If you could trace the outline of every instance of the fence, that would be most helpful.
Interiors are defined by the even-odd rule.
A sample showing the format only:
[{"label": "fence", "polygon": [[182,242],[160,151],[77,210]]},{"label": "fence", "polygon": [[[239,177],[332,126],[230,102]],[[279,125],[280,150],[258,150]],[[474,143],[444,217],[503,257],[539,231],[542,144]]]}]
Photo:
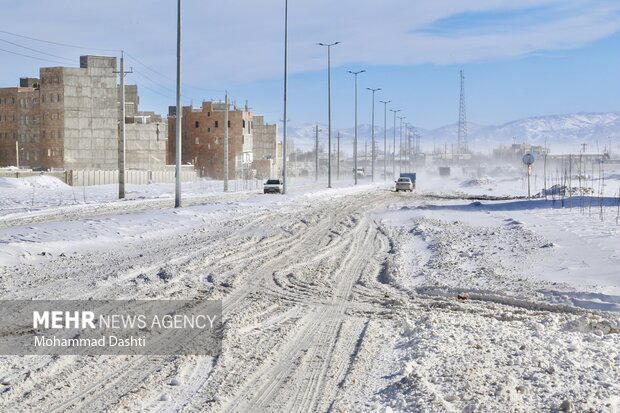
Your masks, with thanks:
[{"label": "fence", "polygon": [[[71,186],[85,186],[114,184],[118,184],[118,171],[112,170],[67,170],[69,171],[53,172],[19,171],[0,171],[0,177],[23,178],[35,176],[52,176]],[[175,182],[175,170],[160,170],[156,171],[138,170],[125,170],[125,183],[130,184],[171,183]],[[184,182],[195,182],[198,178],[196,172],[191,168],[183,168],[181,171],[181,180]]]}]

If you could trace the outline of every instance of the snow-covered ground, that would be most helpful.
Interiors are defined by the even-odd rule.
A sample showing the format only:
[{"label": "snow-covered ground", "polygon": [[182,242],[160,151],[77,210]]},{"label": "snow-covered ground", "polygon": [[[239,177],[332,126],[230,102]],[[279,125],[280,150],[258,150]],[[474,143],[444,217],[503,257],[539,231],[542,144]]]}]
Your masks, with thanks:
[{"label": "snow-covered ground", "polygon": [[[222,299],[226,322],[223,351],[219,357],[167,356],[26,357],[0,356],[0,411],[63,411],[384,412],[620,411],[620,226],[618,220],[619,172],[609,170],[600,207],[598,198],[524,198],[528,190],[522,177],[511,175],[475,178],[459,175],[443,179],[431,171],[420,171],[414,194],[394,193],[389,182],[336,183],[331,190],[310,180],[293,180],[288,196],[262,195],[259,183],[235,183],[230,193],[221,193],[222,182],[205,181],[184,185],[184,208],[172,209],[173,185],[129,186],[128,200],[116,201],[116,186],[71,188],[49,178],[0,179],[0,293],[4,299],[167,299]],[[538,181],[531,192],[539,192],[543,185]]]}]

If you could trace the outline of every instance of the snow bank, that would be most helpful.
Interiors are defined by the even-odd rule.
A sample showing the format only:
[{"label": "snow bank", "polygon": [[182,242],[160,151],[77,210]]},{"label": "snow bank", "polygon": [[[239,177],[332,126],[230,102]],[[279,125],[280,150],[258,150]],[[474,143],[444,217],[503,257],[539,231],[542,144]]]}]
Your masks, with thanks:
[{"label": "snow bank", "polygon": [[46,189],[69,188],[69,186],[56,177],[45,175],[35,176],[23,178],[0,178],[0,189],[21,189],[42,188]]}]

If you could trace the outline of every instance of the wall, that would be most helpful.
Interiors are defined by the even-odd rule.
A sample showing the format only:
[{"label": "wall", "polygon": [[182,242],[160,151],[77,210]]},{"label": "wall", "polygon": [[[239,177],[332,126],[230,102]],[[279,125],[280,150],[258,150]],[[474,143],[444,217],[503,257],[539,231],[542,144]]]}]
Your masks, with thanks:
[{"label": "wall", "polygon": [[[13,178],[23,178],[35,176],[53,176],[59,179],[63,182],[73,186],[84,186],[114,184],[118,183],[118,171],[114,170],[70,170],[62,172],[11,171],[0,171],[0,177]],[[125,172],[126,184],[132,184],[165,183],[175,183],[175,171],[169,167],[168,169],[155,171],[133,170],[128,170]],[[184,182],[195,182],[198,178],[196,172],[191,168],[183,168],[181,172],[181,180]]]}]

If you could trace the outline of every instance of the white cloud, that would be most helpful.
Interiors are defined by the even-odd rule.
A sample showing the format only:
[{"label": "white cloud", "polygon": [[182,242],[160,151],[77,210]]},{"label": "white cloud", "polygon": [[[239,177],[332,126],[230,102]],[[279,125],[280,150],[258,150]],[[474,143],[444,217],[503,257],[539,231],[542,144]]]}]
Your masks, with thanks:
[{"label": "white cloud", "polygon": [[[495,0],[454,1],[450,0],[392,0],[370,1],[348,0],[289,0],[290,71],[295,73],[324,69],[325,50],[316,46],[316,42],[343,41],[333,55],[333,66],[356,63],[379,65],[413,65],[423,63],[450,64],[513,58],[536,52],[575,48],[620,31],[620,4],[615,0],[527,0],[499,2]],[[176,1],[154,2],[143,0],[124,2],[117,0],[102,2],[49,1],[39,0],[28,2],[16,2],[3,6],[3,29],[35,37],[99,48],[125,49],[149,65],[165,73],[174,74]],[[220,2],[184,0],[184,56],[187,83],[214,85],[248,82],[258,79],[280,76],[282,71],[283,0],[243,0]],[[474,24],[480,18],[481,26],[451,28],[447,22],[439,32],[425,29],[466,12]],[[510,15],[527,17],[530,12],[535,16],[500,27],[485,21],[485,17],[501,14],[504,22],[510,23]],[[86,51],[59,48],[28,42],[30,46],[74,57]],[[34,62],[14,58],[16,70]],[[9,70],[3,65],[0,74],[5,82]],[[2,54],[2,61],[8,61],[12,57]]]}]

